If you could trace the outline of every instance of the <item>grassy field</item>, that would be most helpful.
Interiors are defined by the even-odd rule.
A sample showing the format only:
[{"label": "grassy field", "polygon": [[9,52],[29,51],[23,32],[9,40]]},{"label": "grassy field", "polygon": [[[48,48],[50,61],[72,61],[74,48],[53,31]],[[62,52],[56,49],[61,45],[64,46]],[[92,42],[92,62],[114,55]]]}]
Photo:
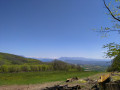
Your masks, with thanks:
[{"label": "grassy field", "polygon": [[0,85],[20,85],[31,84],[35,84],[48,82],[57,81],[64,81],[68,78],[74,77],[76,76],[80,78],[86,77],[97,74],[98,73],[100,72],[83,72],[73,71],[69,72],[61,71],[53,71],[51,72],[30,72],[14,73],[0,73]]}]

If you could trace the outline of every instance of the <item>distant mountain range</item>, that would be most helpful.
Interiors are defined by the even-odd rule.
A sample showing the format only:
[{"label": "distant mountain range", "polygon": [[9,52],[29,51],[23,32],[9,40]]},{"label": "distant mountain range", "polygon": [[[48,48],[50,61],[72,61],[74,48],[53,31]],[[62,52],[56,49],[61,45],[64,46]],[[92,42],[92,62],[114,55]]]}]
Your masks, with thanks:
[{"label": "distant mountain range", "polygon": [[110,61],[110,59],[94,59],[81,57],[61,57],[58,59],[63,60],[79,60],[92,61]]},{"label": "distant mountain range", "polygon": [[[60,57],[62,58],[57,58],[57,60],[60,60],[67,63],[72,64],[81,65],[81,67],[82,67],[86,70],[93,71],[97,71],[95,70],[99,71],[103,71],[106,70],[107,67],[111,64],[110,61],[111,60],[105,59],[92,59],[80,57]],[[49,64],[45,62],[51,62],[56,59],[46,58],[27,58],[22,56],[6,53],[4,53],[0,52],[0,65],[36,65],[45,64]]]},{"label": "distant mountain range", "polygon": [[[56,59],[59,60],[72,64],[86,65],[94,65],[105,66],[109,66],[111,64],[111,60],[109,59],[95,59],[80,57],[61,57]],[[54,60],[55,59],[45,58],[35,58],[44,62],[50,62]]]},{"label": "distant mountain range", "polygon": [[46,58],[35,58],[33,59],[37,59],[43,62],[51,62],[56,59]]}]

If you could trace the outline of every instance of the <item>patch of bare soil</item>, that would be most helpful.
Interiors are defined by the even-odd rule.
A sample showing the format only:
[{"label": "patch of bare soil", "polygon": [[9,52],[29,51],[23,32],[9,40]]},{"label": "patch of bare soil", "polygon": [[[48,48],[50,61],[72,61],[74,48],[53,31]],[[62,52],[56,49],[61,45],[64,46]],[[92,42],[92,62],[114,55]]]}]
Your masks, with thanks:
[{"label": "patch of bare soil", "polygon": [[3,85],[5,86],[0,86],[0,90],[41,90],[47,87],[49,87],[60,84],[62,82],[59,81],[55,81],[57,82],[51,82],[42,84],[28,85],[13,85],[9,86]]}]

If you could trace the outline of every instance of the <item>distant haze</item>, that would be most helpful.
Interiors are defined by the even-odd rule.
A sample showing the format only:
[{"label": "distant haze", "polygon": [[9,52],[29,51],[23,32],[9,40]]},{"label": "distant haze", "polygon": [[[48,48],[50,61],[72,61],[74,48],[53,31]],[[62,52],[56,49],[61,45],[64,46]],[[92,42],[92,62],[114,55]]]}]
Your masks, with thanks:
[{"label": "distant haze", "polygon": [[[54,59],[63,60],[64,61],[64,60],[84,60],[84,61],[111,61],[111,59],[95,59],[95,58],[85,58],[85,57],[60,57],[60,58],[41,58],[41,57],[30,57],[30,58],[35,58],[36,59],[42,60],[43,62],[45,60],[47,61],[47,60],[54,60]],[[29,57],[28,57],[29,58]]]},{"label": "distant haze", "polygon": [[110,61],[110,59],[94,59],[90,58],[78,57],[61,57],[58,59],[63,60],[79,60],[92,61]]},{"label": "distant haze", "polygon": [[[72,64],[86,65],[94,65],[105,66],[109,66],[111,64],[111,60],[109,59],[95,59],[80,57],[62,57],[58,58],[55,58],[58,60],[59,60]],[[34,58],[40,60],[44,62],[50,62],[54,60],[55,60],[55,59],[49,58]]]}]

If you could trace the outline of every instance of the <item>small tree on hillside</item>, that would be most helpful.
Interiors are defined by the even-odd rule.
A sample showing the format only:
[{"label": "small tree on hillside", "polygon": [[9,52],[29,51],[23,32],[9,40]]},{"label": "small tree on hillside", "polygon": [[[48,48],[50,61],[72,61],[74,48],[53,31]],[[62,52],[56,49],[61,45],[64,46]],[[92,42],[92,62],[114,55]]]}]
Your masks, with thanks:
[{"label": "small tree on hillside", "polygon": [[66,70],[64,71],[68,70],[68,64],[62,61],[58,60],[54,60],[52,63],[54,71],[55,70]]}]

